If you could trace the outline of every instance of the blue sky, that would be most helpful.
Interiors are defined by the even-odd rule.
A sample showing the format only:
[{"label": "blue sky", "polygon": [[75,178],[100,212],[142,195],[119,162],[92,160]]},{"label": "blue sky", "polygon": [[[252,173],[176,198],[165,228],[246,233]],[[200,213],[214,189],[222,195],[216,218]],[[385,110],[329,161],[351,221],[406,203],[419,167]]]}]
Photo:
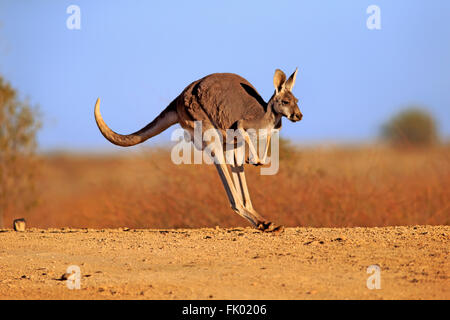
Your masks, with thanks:
[{"label": "blue sky", "polygon": [[[95,124],[93,110],[96,98],[101,96],[103,116],[108,125],[118,132],[129,133],[141,128],[156,116],[192,81],[214,72],[231,72],[240,74],[253,84],[267,102],[273,92],[272,77],[277,67],[289,74],[298,66],[299,72],[293,92],[299,99],[304,118],[300,123],[283,122],[282,135],[300,143],[327,141],[370,141],[376,138],[381,124],[393,114],[410,104],[422,104],[437,118],[442,135],[450,138],[450,1],[404,1],[356,0],[326,1],[88,1],[4,1],[0,1],[0,73],[31,102],[39,105],[44,116],[44,126],[39,136],[41,149],[115,149],[100,134]],[[81,8],[81,30],[70,30],[66,27],[67,7],[73,3]],[[381,8],[381,30],[368,30],[366,8],[373,3]],[[145,145],[159,144],[170,138],[171,129]]]}]

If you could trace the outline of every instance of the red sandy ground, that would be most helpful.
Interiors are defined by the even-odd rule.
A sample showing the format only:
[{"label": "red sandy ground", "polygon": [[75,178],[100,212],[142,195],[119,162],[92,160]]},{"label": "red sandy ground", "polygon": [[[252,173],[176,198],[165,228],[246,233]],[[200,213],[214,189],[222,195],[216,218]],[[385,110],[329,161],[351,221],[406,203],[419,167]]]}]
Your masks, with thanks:
[{"label": "red sandy ground", "polygon": [[[278,235],[261,233],[251,228],[181,229],[153,230],[147,229],[30,229],[25,232],[16,232],[9,229],[0,231],[0,299],[7,299],[450,299],[450,290],[448,253],[450,236],[450,226],[418,226],[412,227],[354,228],[287,228],[284,233]],[[70,265],[78,265],[82,271],[81,287],[78,291],[68,289],[65,281],[58,280]],[[366,285],[368,265],[379,265],[381,269],[381,289],[369,290]]]}]

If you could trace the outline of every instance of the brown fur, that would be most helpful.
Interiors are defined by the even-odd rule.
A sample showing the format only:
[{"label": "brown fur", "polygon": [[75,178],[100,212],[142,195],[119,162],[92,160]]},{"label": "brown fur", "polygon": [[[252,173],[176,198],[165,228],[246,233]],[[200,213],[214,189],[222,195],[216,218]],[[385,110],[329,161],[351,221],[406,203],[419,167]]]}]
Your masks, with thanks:
[{"label": "brown fur", "polygon": [[238,75],[230,73],[215,73],[207,76],[190,84],[181,94],[178,100],[177,109],[184,108],[191,119],[209,121],[213,123],[219,129],[228,129],[239,120],[250,120],[262,118],[266,110],[267,105],[252,85],[246,80]]},{"label": "brown fur", "polygon": [[[188,132],[193,133],[196,121],[201,121],[203,130],[214,128],[219,130],[224,138],[228,129],[237,129],[244,138],[256,160],[253,164],[260,165],[264,162],[259,158],[247,131],[249,129],[272,129],[281,127],[281,117],[285,116],[292,121],[298,121],[303,117],[297,105],[298,101],[291,92],[297,73],[297,69],[286,82],[286,75],[281,70],[277,69],[274,76],[275,93],[266,104],[254,87],[246,80],[238,75],[230,73],[215,73],[193,82],[155,119],[144,128],[130,135],[117,134],[108,127],[101,117],[98,99],[95,108],[95,118],[98,126],[104,137],[113,143],[122,146],[131,146],[142,142],[158,134],[177,122]],[[250,198],[244,173],[243,164],[235,158],[230,175],[224,161],[224,151],[220,147],[213,150],[213,155],[219,175],[223,183],[233,210],[246,219],[260,230],[269,231],[279,231],[281,228],[266,220],[253,209]],[[267,153],[270,138],[268,134],[264,160]]]},{"label": "brown fur", "polygon": [[281,116],[286,116],[292,121],[299,121],[302,116],[297,105],[297,100],[290,91],[295,81],[296,71],[286,82],[286,77],[282,71],[277,69],[274,78],[274,83],[276,91],[267,104],[253,86],[245,79],[238,75],[230,73],[217,73],[209,75],[190,84],[183,91],[160,115],[145,127],[131,134],[125,135],[119,134],[111,130],[102,119],[99,108],[99,100],[97,100],[95,111],[95,119],[100,130],[106,139],[115,144],[122,146],[131,146],[142,142],[158,134],[177,122],[186,130],[192,131],[194,127],[194,121],[202,121],[204,130],[210,127],[218,128],[223,135],[226,129],[237,128],[250,129],[264,129],[281,128]]}]

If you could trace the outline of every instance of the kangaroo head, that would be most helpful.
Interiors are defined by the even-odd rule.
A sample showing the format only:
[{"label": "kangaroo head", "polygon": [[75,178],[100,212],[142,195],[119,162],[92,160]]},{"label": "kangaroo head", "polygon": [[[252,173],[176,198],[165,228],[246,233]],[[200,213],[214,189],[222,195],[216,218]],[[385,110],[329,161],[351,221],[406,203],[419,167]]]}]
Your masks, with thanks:
[{"label": "kangaroo head", "polygon": [[292,93],[292,89],[295,83],[297,73],[298,69],[296,69],[292,75],[286,81],[286,76],[283,71],[277,69],[274,76],[273,80],[275,89],[275,93],[271,100],[274,111],[286,117],[293,122],[301,120],[302,115],[297,104],[298,100]]}]

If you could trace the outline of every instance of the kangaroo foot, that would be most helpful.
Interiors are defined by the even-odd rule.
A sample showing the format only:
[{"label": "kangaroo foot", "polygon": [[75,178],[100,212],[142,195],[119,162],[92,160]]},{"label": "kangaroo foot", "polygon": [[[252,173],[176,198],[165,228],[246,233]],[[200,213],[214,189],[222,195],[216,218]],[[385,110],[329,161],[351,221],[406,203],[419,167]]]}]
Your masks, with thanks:
[{"label": "kangaroo foot", "polygon": [[248,157],[245,161],[247,164],[251,164],[255,166],[260,166],[266,164],[264,163],[258,159],[257,161],[250,161]]},{"label": "kangaroo foot", "polygon": [[284,226],[280,225],[276,225],[273,223],[269,221],[263,221],[265,222],[261,222],[257,227],[257,229],[263,232],[267,232],[280,233],[284,231]]}]

